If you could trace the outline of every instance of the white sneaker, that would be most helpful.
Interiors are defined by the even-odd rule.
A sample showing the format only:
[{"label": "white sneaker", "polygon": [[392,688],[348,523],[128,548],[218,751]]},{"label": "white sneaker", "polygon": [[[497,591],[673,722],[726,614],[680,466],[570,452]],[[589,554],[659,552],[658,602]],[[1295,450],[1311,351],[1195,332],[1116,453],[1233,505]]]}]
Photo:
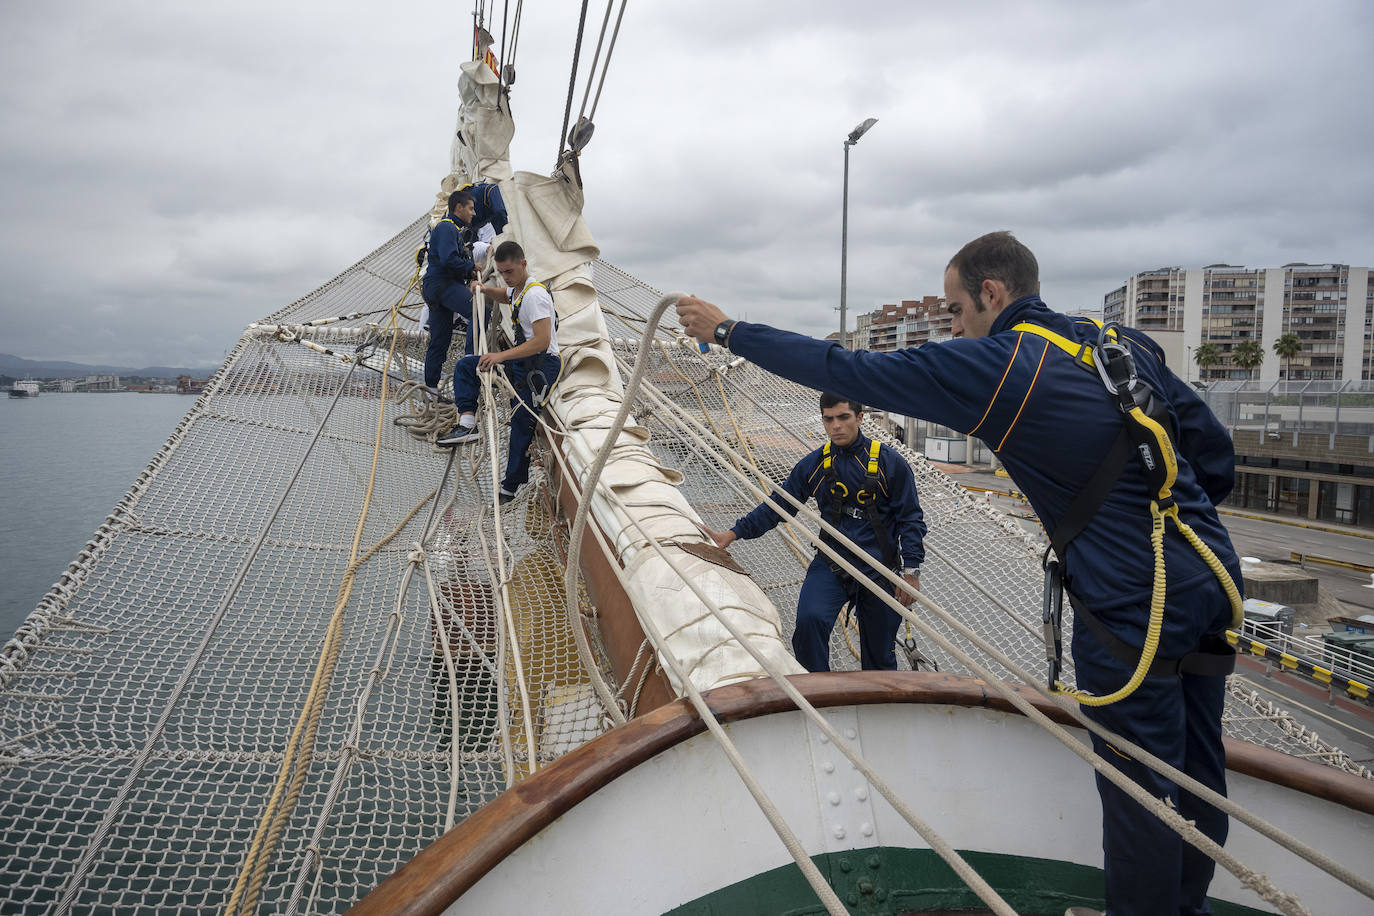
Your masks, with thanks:
[{"label": "white sneaker", "polygon": [[1076,906],[1068,908],[1065,912],[1065,916],[1104,916],[1105,911],[1083,906]]}]

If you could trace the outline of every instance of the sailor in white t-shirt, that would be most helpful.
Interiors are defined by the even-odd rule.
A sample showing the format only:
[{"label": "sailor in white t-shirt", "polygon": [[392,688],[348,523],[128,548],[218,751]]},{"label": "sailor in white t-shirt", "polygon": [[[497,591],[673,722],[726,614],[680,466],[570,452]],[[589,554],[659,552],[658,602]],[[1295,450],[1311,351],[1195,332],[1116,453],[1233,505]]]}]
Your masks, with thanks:
[{"label": "sailor in white t-shirt", "polygon": [[529,465],[528,448],[533,438],[538,414],[562,371],[556,332],[557,317],[549,290],[529,275],[525,253],[518,243],[508,240],[497,247],[494,256],[496,268],[507,286],[487,287],[473,282],[473,293],[482,292],[491,301],[511,304],[516,346],[500,352],[464,356],[455,366],[453,383],[454,403],[460,415],[458,425],[435,441],[444,448],[480,439],[475,417],[480,387],[477,373],[504,364],[507,377],[519,396],[511,399],[512,414],[509,450],[505,475],[498,495],[502,502],[508,502],[528,479]]}]

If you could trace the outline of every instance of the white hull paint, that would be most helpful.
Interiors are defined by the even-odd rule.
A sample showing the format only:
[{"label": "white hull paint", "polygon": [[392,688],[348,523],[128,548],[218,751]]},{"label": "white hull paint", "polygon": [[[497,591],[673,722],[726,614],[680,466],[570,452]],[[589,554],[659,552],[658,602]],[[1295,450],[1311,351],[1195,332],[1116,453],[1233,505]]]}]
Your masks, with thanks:
[{"label": "white hull paint", "polygon": [[[789,857],[713,739],[703,733],[663,752],[588,797],[491,870],[445,912],[583,912],[605,914],[665,912],[710,892],[789,863]],[[854,733],[858,749],[900,796],[957,848],[1048,859],[1101,867],[1100,813],[1091,770],[1042,729],[1018,715],[988,709],[941,705],[838,706],[823,711],[842,734]],[[928,846],[798,712],[788,712],[730,723],[727,728],[768,792],[811,855],[877,846],[924,849]],[[1232,772],[1229,793],[1242,806],[1350,866],[1361,868],[1374,846],[1374,816]],[[1372,902],[1247,828],[1233,823],[1227,849],[1318,913],[1368,913]],[[1220,868],[1211,895],[1261,909],[1268,907]]]}]

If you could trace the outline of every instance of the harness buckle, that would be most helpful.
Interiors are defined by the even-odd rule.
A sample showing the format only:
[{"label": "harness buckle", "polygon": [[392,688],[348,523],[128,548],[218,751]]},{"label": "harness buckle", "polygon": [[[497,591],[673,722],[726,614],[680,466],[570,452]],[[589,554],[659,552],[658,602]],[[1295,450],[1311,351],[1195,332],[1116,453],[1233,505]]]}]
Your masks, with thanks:
[{"label": "harness buckle", "polygon": [[862,488],[855,496],[856,501],[860,506],[865,506],[876,501],[876,494],[871,491]]},{"label": "harness buckle", "polygon": [[909,635],[901,641],[900,645],[912,671],[920,671],[923,665],[935,672],[939,671],[938,663],[926,657],[920,652],[914,637]]},{"label": "harness buckle", "polygon": [[[1133,393],[1138,383],[1138,376],[1130,350],[1120,340],[1115,322],[1101,326],[1093,351],[1097,372],[1109,394],[1121,401],[1123,406],[1128,402],[1134,402]],[[1107,340],[1109,332],[1113,339]]]},{"label": "harness buckle", "polygon": [[1048,548],[1041,562],[1045,572],[1042,605],[1042,617],[1043,635],[1046,651],[1048,687],[1053,688],[1060,678],[1062,667],[1062,640],[1063,586],[1060,563],[1057,559],[1050,559]]}]

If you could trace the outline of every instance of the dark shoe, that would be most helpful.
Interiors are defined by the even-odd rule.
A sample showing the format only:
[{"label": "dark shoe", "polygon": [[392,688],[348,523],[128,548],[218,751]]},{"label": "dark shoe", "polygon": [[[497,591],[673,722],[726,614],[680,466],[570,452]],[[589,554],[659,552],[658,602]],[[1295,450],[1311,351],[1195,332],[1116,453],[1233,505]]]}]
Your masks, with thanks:
[{"label": "dark shoe", "polygon": [[504,487],[500,487],[498,494],[498,502],[502,505],[506,505],[515,499],[516,494],[508,490]]},{"label": "dark shoe", "polygon": [[458,425],[449,432],[435,439],[435,445],[441,447],[452,447],[466,442],[477,441],[480,437],[478,427],[469,428]]}]

